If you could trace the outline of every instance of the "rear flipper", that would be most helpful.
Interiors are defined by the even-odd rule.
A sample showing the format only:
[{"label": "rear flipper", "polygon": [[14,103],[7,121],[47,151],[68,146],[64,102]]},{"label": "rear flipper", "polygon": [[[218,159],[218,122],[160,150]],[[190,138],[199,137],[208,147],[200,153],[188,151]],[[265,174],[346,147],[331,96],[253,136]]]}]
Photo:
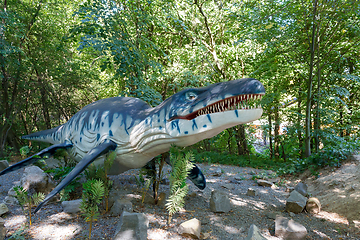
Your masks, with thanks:
[{"label": "rear flipper", "polygon": [[5,169],[1,172],[0,171],[0,176],[19,169],[29,165],[33,163],[46,156],[51,156],[59,149],[65,149],[69,148],[73,146],[73,144],[67,141],[64,142],[64,143],[53,145],[19,162]]},{"label": "rear flipper", "polygon": [[62,182],[53,189],[46,197],[43,202],[39,204],[35,210],[35,213],[47,202],[64,188],[75,178],[90,164],[98,157],[102,155],[107,153],[107,152],[115,150],[117,146],[117,144],[110,140],[104,140],[106,141],[102,143],[88,152],[84,157],[74,168],[65,178]]},{"label": "rear flipper", "polygon": [[[190,170],[189,176],[188,174],[188,179],[192,181],[196,187],[197,186],[199,189],[203,190],[206,186],[206,180],[203,174],[199,168],[194,164],[193,163],[194,167]],[[168,156],[165,160],[167,164],[171,165],[170,162],[170,156]]]},{"label": "rear flipper", "polygon": [[194,164],[194,166],[191,170],[188,176],[188,180],[189,178],[194,184],[196,186],[200,189],[203,190],[206,186],[206,180],[203,174],[199,168]]}]

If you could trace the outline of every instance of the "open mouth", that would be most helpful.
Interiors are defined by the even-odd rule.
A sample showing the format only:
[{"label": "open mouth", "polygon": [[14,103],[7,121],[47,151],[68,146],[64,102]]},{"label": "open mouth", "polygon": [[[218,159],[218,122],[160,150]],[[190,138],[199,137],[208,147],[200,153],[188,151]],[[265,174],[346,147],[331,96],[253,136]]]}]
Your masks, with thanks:
[{"label": "open mouth", "polygon": [[220,112],[223,112],[233,110],[255,109],[259,109],[261,108],[260,101],[264,93],[259,93],[261,94],[245,94],[231,97],[223,99],[189,114],[185,116],[177,116],[170,119],[169,121],[177,119],[182,119],[191,120],[199,116],[209,114]]}]

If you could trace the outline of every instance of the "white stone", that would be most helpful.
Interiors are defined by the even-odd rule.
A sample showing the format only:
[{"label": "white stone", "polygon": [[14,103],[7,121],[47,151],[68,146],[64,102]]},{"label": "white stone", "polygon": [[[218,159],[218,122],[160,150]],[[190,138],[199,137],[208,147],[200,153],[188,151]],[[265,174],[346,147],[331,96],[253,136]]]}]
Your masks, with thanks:
[{"label": "white stone", "polygon": [[178,229],[178,233],[185,236],[190,236],[190,237],[199,239],[200,238],[201,230],[201,223],[198,219],[194,218],[192,219],[181,223]]}]

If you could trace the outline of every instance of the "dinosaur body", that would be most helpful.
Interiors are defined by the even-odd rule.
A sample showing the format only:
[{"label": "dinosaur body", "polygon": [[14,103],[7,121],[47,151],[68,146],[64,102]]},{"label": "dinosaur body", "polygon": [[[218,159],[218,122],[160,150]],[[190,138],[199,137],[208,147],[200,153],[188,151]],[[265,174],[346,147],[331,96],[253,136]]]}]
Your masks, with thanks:
[{"label": "dinosaur body", "polygon": [[[49,194],[49,199],[63,188],[91,163],[102,164],[106,152],[116,150],[117,156],[109,174],[119,174],[130,169],[142,167],[156,156],[169,150],[172,144],[179,146],[188,146],[215,135],[228,128],[255,120],[261,117],[262,111],[260,107],[249,108],[247,103],[261,98],[265,91],[263,85],[255,79],[240,79],[232,81],[219,83],[202,88],[187,89],[177,93],[167,99],[159,105],[153,108],[143,101],[137,98],[121,97],[102,99],[86,106],[77,113],[66,123],[55,128],[34,133],[23,137],[25,139],[47,142],[55,144],[36,155],[40,156],[51,155],[59,148],[65,148],[73,159],[79,162],[71,174]],[[36,161],[33,156],[4,170],[0,175],[24,166]]]}]

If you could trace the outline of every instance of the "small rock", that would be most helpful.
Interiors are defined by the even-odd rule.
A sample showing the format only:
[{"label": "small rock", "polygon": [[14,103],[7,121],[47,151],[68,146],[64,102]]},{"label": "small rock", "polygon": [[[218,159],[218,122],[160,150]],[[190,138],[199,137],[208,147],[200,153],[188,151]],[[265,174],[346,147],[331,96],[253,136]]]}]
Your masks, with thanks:
[{"label": "small rock", "polygon": [[52,157],[48,157],[50,158],[45,159],[45,161],[47,165],[48,168],[57,168],[65,165],[64,161],[62,160],[57,159]]},{"label": "small rock", "polygon": [[289,216],[293,218],[294,216],[295,218],[295,213],[291,212],[289,212]]},{"label": "small rock", "polygon": [[16,205],[20,205],[19,204],[18,200],[14,197],[10,196],[6,196],[3,202],[8,205],[14,205],[12,206]]},{"label": "small rock", "polygon": [[317,198],[313,197],[311,198],[309,198],[306,204],[306,208],[307,212],[314,214],[318,214],[321,210],[321,204],[319,200]]},{"label": "small rock", "polygon": [[275,236],[285,240],[298,240],[305,239],[307,232],[306,228],[302,225],[292,220],[290,220],[284,217],[278,217],[276,218],[275,223]]},{"label": "small rock", "polygon": [[294,187],[288,187],[290,186],[286,187],[286,192],[287,192],[291,193],[294,189]]},{"label": "small rock", "polygon": [[270,219],[274,219],[275,220],[277,216],[282,216],[281,212],[269,212],[265,213],[265,216],[269,218]]},{"label": "small rock", "polygon": [[145,194],[144,201],[145,204],[149,204],[154,205],[155,204],[155,200],[153,196],[148,194]]},{"label": "small rock", "polygon": [[307,185],[304,183],[300,182],[294,187],[294,191],[295,190],[299,193],[305,197],[309,196],[308,195],[307,189]]},{"label": "small rock", "polygon": [[213,190],[211,194],[210,204],[210,208],[212,212],[216,212],[221,213],[229,212],[231,209],[231,205],[229,197],[223,192],[222,191],[214,190]]},{"label": "small rock", "polygon": [[179,227],[178,229],[178,233],[182,235],[191,237],[192,238],[198,239],[200,238],[201,228],[201,223],[198,219],[194,218],[192,219],[182,223]]},{"label": "small rock", "polygon": [[110,191],[108,199],[108,206],[110,210],[112,206],[117,199],[122,199],[123,195],[123,193],[121,191],[114,188],[113,187]]},{"label": "small rock", "polygon": [[109,213],[111,217],[112,216],[119,216],[124,212],[122,211],[132,212],[133,210],[132,203],[130,201],[119,199],[117,199],[112,206]]},{"label": "small rock", "polygon": [[4,219],[0,217],[0,240],[3,240],[5,238],[7,231],[7,230],[4,225],[5,224],[5,220]]},{"label": "small rock", "polygon": [[231,190],[235,189],[233,188],[235,187],[231,184],[227,183],[223,184],[222,183],[221,187]]},{"label": "small rock", "polygon": [[120,218],[119,222],[118,222],[113,240],[146,240],[147,238],[147,229],[149,225],[149,221],[146,216],[145,214],[139,213],[129,213],[125,211],[124,211]]},{"label": "small rock", "polygon": [[164,185],[169,185],[170,183],[169,179],[165,178],[161,180],[160,183]]},{"label": "small rock", "polygon": [[0,172],[9,167],[9,164],[7,160],[0,160]]},{"label": "small rock", "polygon": [[219,168],[217,168],[217,170],[216,168],[212,174],[214,176],[218,176],[218,177],[222,175],[222,170]]},{"label": "small rock", "polygon": [[247,237],[246,236],[245,240],[266,240],[266,238],[262,236],[262,233],[261,235],[260,231],[256,225],[252,224],[249,229]]},{"label": "small rock", "polygon": [[61,204],[63,208],[63,211],[67,213],[73,214],[81,211],[80,207],[82,202],[82,199],[76,199],[78,200],[67,201],[63,201]]},{"label": "small rock", "polygon": [[197,193],[196,192],[192,192],[192,193],[187,195],[188,198],[193,198],[197,196]]},{"label": "small rock", "polygon": [[246,195],[249,196],[256,196],[257,194],[257,193],[256,189],[250,188],[248,188],[247,193]]},{"label": "small rock", "polygon": [[[162,192],[161,192],[158,197],[158,200],[157,205],[160,206],[165,206],[166,202],[166,193]],[[196,196],[196,194],[194,191],[193,194],[194,192]]]},{"label": "small rock", "polygon": [[307,198],[302,195],[295,190],[290,194],[290,195],[286,203],[286,211],[296,213],[296,214],[302,212],[306,205],[307,199]]},{"label": "small rock", "polygon": [[260,179],[258,179],[257,182],[258,185],[261,186],[268,187],[272,187],[273,185],[273,183],[272,182]]},{"label": "small rock", "polygon": [[0,206],[0,216],[1,216],[6,213],[10,211],[9,210],[6,204],[5,203],[1,203]]}]

